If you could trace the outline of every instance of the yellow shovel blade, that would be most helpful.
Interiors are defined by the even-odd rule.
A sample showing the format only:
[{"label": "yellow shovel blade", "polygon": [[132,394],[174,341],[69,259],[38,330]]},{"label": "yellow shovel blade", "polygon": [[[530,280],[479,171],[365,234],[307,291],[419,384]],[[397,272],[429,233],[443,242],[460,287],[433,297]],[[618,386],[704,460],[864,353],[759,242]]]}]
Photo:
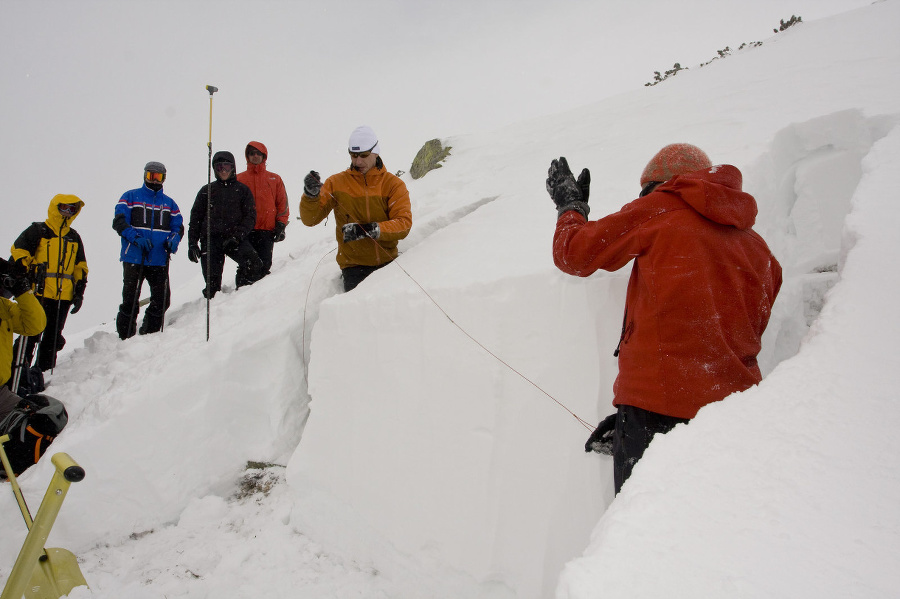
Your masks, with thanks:
[{"label": "yellow shovel blade", "polygon": [[68,550],[60,548],[45,548],[46,556],[42,555],[39,559],[24,594],[27,599],[57,599],[68,594],[75,587],[87,585],[78,565],[76,556]]}]

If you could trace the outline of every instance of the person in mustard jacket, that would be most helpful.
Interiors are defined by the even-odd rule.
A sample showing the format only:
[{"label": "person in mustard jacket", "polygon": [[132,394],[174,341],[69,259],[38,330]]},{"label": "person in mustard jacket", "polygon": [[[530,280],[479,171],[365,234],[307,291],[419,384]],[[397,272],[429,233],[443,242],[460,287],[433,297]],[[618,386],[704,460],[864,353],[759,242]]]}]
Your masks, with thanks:
[{"label": "person in mustard jacket", "polygon": [[247,186],[252,192],[256,208],[256,222],[253,230],[248,234],[247,239],[256,251],[263,264],[262,277],[270,273],[274,244],[285,239],[285,229],[289,222],[289,213],[288,198],[282,178],[277,174],[268,170],[266,166],[268,151],[265,145],[257,141],[250,141],[244,150],[248,168],[237,175],[237,180]]},{"label": "person in mustard jacket", "polygon": [[408,190],[400,178],[387,171],[381,158],[378,138],[370,127],[362,126],[354,130],[350,137],[348,150],[351,158],[351,167],[322,181],[318,173],[311,170],[304,180],[304,192],[300,202],[300,218],[305,225],[314,227],[334,211],[338,251],[336,259],[341,270],[345,292],[351,290],[371,273],[391,262],[398,256],[398,242],[407,236],[412,226],[411,206]]},{"label": "person in mustard jacket", "polygon": [[588,440],[585,451],[600,450],[611,440],[616,494],[656,433],[664,433],[696,416],[701,407],[758,384],[762,378],[756,358],[782,281],[782,269],[761,236],[752,230],[758,210],[754,197],[742,190],[742,174],[732,165],[713,165],[705,152],[690,144],[674,144],[664,147],[650,160],[641,177],[641,196],[618,211],[593,222],[587,219],[590,174],[585,168],[576,181],[564,157],[552,161],[546,186],[559,211],[553,243],[553,256],[556,266],[567,274],[586,277],[599,270],[615,271],[633,262],[625,303],[625,319],[616,355],[620,369],[613,388],[616,413],[603,420]]},{"label": "person in mustard jacket", "polygon": [[9,411],[17,404],[20,398],[8,387],[12,373],[13,351],[13,333],[28,336],[40,335],[46,324],[46,314],[32,292],[30,280],[25,269],[18,264],[8,262],[0,257],[0,414],[5,404]]},{"label": "person in mustard jacket", "polygon": [[34,292],[46,313],[47,325],[42,335],[28,337],[26,352],[27,364],[31,363],[35,345],[40,344],[37,357],[37,364],[43,372],[50,370],[55,366],[57,353],[64,347],[65,341],[62,332],[69,313],[76,313],[81,307],[86,287],[88,270],[83,244],[79,234],[70,226],[84,206],[84,202],[75,195],[59,194],[52,198],[48,210],[48,218],[43,222],[34,222],[20,234],[11,248],[12,260],[27,268],[34,285]]}]

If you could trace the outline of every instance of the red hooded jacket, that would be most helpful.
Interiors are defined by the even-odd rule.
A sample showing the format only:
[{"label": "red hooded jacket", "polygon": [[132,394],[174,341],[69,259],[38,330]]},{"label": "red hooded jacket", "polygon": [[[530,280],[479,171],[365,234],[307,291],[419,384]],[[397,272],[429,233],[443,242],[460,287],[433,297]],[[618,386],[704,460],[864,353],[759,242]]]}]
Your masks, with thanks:
[{"label": "red hooded jacket", "polygon": [[253,147],[263,153],[265,157],[258,166],[247,162],[247,170],[237,175],[237,180],[251,189],[255,202],[257,215],[254,229],[272,231],[275,227],[276,220],[287,225],[289,221],[289,214],[288,199],[285,187],[280,176],[266,170],[266,162],[268,153],[265,145],[260,142],[251,141],[246,148]]},{"label": "red hooded jacket", "polygon": [[585,277],[600,269],[614,272],[634,260],[626,298],[626,310],[619,350],[619,373],[614,386],[614,404],[630,405],[668,416],[691,419],[701,407],[758,383],[762,378],[756,358],[782,279],[781,267],[762,238],[751,229],[758,211],[754,197],[741,191],[742,177],[737,167],[720,165],[672,178],[644,197],[631,202],[616,213],[590,223],[577,211],[564,212],[558,220],[553,245],[554,262],[563,272]]}]

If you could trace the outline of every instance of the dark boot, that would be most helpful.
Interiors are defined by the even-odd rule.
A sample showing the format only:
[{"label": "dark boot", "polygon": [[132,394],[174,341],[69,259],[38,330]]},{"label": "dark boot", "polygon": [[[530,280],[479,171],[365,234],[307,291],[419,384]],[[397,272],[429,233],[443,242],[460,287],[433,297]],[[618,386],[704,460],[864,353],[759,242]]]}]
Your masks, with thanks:
[{"label": "dark boot", "polygon": [[163,318],[163,315],[155,314],[148,309],[145,313],[142,324],[138,332],[141,335],[156,333],[162,328]]},{"label": "dark boot", "polygon": [[120,339],[124,340],[129,338],[134,335],[136,326],[136,316],[133,320],[130,315],[131,314],[124,313],[120,310],[117,315],[116,320],[116,328]]}]

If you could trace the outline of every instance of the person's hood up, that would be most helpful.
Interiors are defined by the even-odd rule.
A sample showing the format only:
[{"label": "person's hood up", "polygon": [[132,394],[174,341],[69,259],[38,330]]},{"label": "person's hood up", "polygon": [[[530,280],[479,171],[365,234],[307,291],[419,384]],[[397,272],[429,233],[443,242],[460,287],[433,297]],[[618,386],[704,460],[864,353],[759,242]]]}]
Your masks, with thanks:
[{"label": "person's hood up", "polygon": [[[83,201],[75,195],[65,194],[57,194],[51,200],[48,209],[48,217],[46,223],[52,230],[60,235],[65,235],[68,231],[72,223],[79,214],[84,205]],[[57,208],[61,204],[76,204],[78,208],[75,214],[68,218],[64,219]]]},{"label": "person's hood up", "polygon": [[657,187],[654,192],[665,192],[674,193],[705,217],[717,223],[733,226],[742,230],[752,228],[758,211],[757,205],[753,196],[742,191],[742,174],[736,167],[729,165],[716,165],[677,176]]},{"label": "person's hood up", "polygon": [[[261,142],[256,141],[252,141],[247,144],[245,151],[245,158],[247,159],[247,163],[248,169],[255,166],[259,166],[264,167],[266,164],[268,153],[266,146]],[[263,154],[263,159],[260,165],[254,165],[250,162],[248,157],[247,152],[251,147],[254,148]]]},{"label": "person's hood up", "polygon": [[[232,153],[228,151],[219,151],[214,154],[212,162],[213,166],[216,164],[225,162],[230,163],[232,167],[232,171],[231,175],[228,179],[232,179],[236,177],[236,166],[235,159]],[[219,181],[218,177],[215,178]]]}]

